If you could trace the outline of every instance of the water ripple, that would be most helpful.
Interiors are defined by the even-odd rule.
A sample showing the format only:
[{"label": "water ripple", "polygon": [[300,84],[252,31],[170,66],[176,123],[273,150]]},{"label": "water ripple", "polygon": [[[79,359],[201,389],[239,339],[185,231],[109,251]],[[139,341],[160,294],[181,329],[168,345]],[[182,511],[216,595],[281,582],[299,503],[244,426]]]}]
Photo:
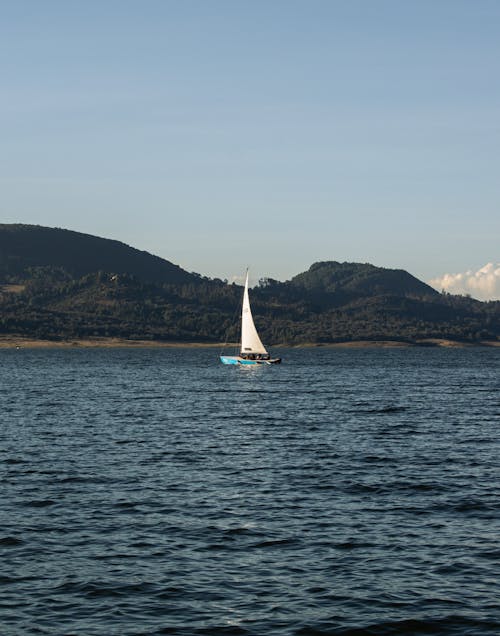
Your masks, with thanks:
[{"label": "water ripple", "polygon": [[0,374],[2,425],[0,429],[0,476],[2,483],[0,526],[2,636],[153,636],[161,633],[182,636],[300,636],[428,634],[458,636],[499,635],[499,568],[500,504],[498,388],[499,358],[495,349],[433,350],[290,350],[281,352],[286,362],[278,368],[264,367],[251,372],[218,364],[216,351],[177,349],[2,351]]}]

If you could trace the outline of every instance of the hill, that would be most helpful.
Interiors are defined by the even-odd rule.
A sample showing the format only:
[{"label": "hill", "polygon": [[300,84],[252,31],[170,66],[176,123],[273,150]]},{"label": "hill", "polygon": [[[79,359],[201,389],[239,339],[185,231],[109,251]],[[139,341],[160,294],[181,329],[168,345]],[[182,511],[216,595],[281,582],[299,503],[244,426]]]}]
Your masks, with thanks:
[{"label": "hill", "polygon": [[140,251],[116,240],[111,240],[64,229],[31,225],[11,224],[0,224],[0,276],[5,280],[18,280],[29,275],[30,270],[37,267],[62,268],[73,276],[80,277],[90,273],[99,271],[130,274],[144,281],[175,283],[184,283],[193,282],[198,278],[170,262],[144,251]]},{"label": "hill", "polygon": [[340,292],[354,296],[366,294],[373,295],[391,294],[400,295],[421,295],[435,296],[439,293],[428,285],[422,282],[404,270],[397,270],[378,267],[370,264],[350,263],[341,263],[333,261],[314,263],[309,270],[293,277],[290,282],[293,286],[300,287],[311,292],[322,294],[336,294]]},{"label": "hill", "polygon": [[[66,339],[96,337],[202,342],[234,341],[239,339],[238,316],[242,293],[241,287],[189,273],[167,261],[118,242],[69,231],[35,226],[3,225],[0,229],[0,333],[50,339]],[[316,262],[306,271],[285,282],[265,279],[251,292],[254,317],[263,340],[268,343],[328,343],[358,340],[393,340],[411,342],[432,338],[474,342],[500,338],[500,302],[483,303],[470,298],[441,294],[403,270],[386,269],[365,263]]]}]

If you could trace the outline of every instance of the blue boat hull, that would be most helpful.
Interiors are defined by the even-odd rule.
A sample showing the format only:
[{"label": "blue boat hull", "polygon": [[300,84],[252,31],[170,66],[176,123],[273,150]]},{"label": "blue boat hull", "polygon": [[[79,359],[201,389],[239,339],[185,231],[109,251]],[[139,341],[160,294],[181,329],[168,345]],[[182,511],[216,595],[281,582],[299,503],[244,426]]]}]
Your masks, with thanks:
[{"label": "blue boat hull", "polygon": [[277,358],[265,360],[253,360],[242,358],[238,356],[220,356],[220,359],[223,364],[234,365],[242,365],[246,366],[255,365],[264,365],[281,363],[281,358]]}]

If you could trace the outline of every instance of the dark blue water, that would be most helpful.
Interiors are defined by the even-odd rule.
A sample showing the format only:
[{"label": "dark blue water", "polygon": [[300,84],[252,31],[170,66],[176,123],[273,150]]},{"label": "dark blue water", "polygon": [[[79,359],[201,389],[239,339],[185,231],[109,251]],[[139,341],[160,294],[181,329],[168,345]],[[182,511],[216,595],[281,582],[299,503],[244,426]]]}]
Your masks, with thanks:
[{"label": "dark blue water", "polygon": [[335,634],[500,634],[500,350],[476,348],[459,350],[427,349],[377,350],[281,350],[283,366],[248,369],[219,365],[216,350],[4,350],[0,352],[0,461],[1,483],[0,532],[0,632],[1,636],[42,634],[92,636],[134,635],[321,636]]}]

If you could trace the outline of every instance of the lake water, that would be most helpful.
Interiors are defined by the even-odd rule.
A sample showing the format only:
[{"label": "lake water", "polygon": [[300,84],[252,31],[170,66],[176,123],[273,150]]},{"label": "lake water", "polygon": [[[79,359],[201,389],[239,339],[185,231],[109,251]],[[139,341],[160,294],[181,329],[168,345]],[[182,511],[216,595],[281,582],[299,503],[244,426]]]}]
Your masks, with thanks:
[{"label": "lake water", "polygon": [[240,368],[221,365],[214,349],[0,350],[0,500],[0,634],[4,636],[45,634],[82,636],[183,635],[265,636],[278,635],[310,636],[379,634],[500,635],[500,349],[448,349],[278,350],[285,363],[275,367]]}]

